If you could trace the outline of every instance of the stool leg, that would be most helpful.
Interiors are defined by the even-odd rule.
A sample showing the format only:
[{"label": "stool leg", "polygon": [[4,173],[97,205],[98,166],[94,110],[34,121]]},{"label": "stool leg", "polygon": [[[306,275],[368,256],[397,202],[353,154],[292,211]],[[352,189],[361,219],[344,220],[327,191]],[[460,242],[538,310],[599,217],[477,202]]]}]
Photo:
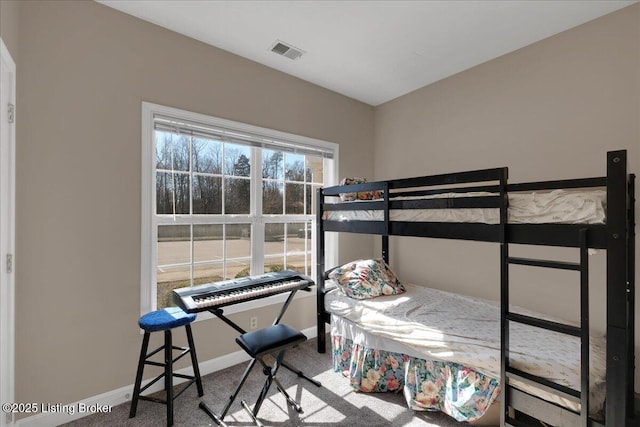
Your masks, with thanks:
[{"label": "stool leg", "polygon": [[297,413],[303,413],[302,407],[301,407],[299,403],[292,398],[286,391],[284,387],[282,385],[277,378],[274,377],[273,380],[275,383],[278,390],[285,398],[289,406],[290,406],[295,409]]},{"label": "stool leg", "polygon": [[232,395],[228,399],[222,411],[219,415],[214,413],[206,404],[205,402],[201,401],[199,407],[213,419],[218,426],[227,427],[223,420],[238,394],[255,364],[257,361],[257,359],[253,358],[245,369],[240,381]]},{"label": "stool leg", "polygon": [[131,406],[130,411],[129,418],[135,417],[137,409],[138,400],[140,392],[141,384],[148,346],[150,334],[149,332],[145,332],[141,349],[134,388]]},{"label": "stool leg", "polygon": [[173,424],[173,378],[173,355],[172,350],[173,350],[171,330],[165,330],[165,346],[164,350],[165,368],[165,379],[164,377],[166,394],[167,414],[167,426],[172,426]]},{"label": "stool leg", "polygon": [[242,407],[245,409],[248,414],[252,419],[256,427],[264,427],[264,426],[257,417],[252,411],[248,405],[243,399],[241,402]]},{"label": "stool leg", "polygon": [[277,356],[275,362],[269,370],[269,367],[261,357],[258,359],[268,373],[264,384],[260,394],[253,409],[253,413],[256,417],[263,401],[266,397],[275,376],[280,366],[285,354],[285,350],[281,350]]},{"label": "stool leg", "polygon": [[196,379],[196,384],[198,392],[198,396],[202,397],[204,393],[198,364],[194,342],[191,328],[189,324],[185,325],[185,326],[189,348],[190,348],[190,352],[193,370],[194,370],[194,375]]}]

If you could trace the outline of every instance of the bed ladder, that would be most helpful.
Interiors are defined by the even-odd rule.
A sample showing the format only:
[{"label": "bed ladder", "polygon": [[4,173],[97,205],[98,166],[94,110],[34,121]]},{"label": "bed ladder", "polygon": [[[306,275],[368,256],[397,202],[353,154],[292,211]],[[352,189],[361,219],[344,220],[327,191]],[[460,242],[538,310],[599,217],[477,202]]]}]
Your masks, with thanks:
[{"label": "bed ladder", "polygon": [[[508,244],[502,243],[501,306],[501,382],[503,386],[503,402],[501,418],[501,424],[505,426],[519,427],[529,425],[515,417],[516,410],[544,423],[554,425],[587,427],[591,425],[588,413],[589,403],[589,335],[588,262],[587,229],[580,229],[577,236],[580,255],[580,261],[576,263],[568,262],[508,257]],[[580,327],[560,323],[516,313],[509,310],[509,265],[520,265],[554,269],[578,271],[580,275]],[[509,326],[510,322],[523,324],[577,337],[581,339],[581,390],[575,390],[547,379],[511,367],[509,361]],[[516,380],[522,383],[530,384],[542,390],[580,403],[580,414],[569,411],[545,400],[528,394],[510,385],[510,380]]]}]

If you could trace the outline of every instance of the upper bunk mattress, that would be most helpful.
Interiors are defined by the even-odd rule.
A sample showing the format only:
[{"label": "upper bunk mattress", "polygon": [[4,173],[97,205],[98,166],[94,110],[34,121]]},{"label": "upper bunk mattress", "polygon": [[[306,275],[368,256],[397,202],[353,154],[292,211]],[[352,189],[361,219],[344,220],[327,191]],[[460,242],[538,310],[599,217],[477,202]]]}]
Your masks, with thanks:
[{"label": "upper bunk mattress", "polygon": [[[351,299],[335,289],[325,295],[325,308],[334,315],[348,320],[366,333],[383,340],[397,343],[411,350],[410,356],[426,359],[458,363],[495,378],[500,378],[500,309],[497,303],[410,284],[405,284],[406,292],[398,295],[384,296],[363,300]],[[512,367],[550,380],[576,390],[581,389],[580,368],[580,342],[579,338],[516,323],[509,326],[510,352],[510,363]],[[591,410],[599,410],[604,405],[605,369],[605,338],[592,336],[590,340],[590,390]],[[525,314],[531,314],[523,309],[512,310]],[[388,352],[399,350],[387,347]]]},{"label": "upper bunk mattress", "polygon": [[[600,224],[605,222],[606,214],[606,190],[588,190],[581,191],[556,190],[546,193],[509,193],[508,223],[533,224],[547,223],[570,224]],[[499,210],[494,208],[462,208],[458,209],[390,209],[390,221],[423,222],[453,222],[499,224]],[[361,207],[372,201],[364,200],[353,202],[359,206],[357,210],[340,210],[324,212],[323,219],[335,221],[384,221],[384,214],[383,210],[371,210]],[[475,193],[447,193],[429,196],[409,197],[392,197],[392,200],[414,200],[439,198],[472,197],[495,195],[490,193],[473,192]]]}]

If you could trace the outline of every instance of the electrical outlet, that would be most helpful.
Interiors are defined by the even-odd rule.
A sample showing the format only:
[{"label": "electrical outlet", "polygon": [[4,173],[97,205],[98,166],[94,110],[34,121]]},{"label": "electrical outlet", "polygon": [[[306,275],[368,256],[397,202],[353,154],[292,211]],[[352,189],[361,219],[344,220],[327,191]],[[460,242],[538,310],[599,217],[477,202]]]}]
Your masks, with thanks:
[{"label": "electrical outlet", "polygon": [[250,320],[250,329],[257,329],[258,325],[258,318],[256,317],[251,317]]}]

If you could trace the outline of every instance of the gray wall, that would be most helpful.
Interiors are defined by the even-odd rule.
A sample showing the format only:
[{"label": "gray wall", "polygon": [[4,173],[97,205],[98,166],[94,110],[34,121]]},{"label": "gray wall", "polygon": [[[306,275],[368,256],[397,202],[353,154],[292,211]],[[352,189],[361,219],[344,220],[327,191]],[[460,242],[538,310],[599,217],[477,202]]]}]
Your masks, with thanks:
[{"label": "gray wall", "polygon": [[[463,72],[377,107],[375,111],[375,178],[381,179],[508,166],[510,183],[606,175],[606,151],[627,148],[631,172],[637,173],[640,153],[640,5],[636,4]],[[406,238],[392,239],[390,252],[392,264],[404,280],[486,298],[499,299],[499,248],[493,244]],[[570,273],[550,273],[529,267],[511,267],[512,302],[568,320],[579,320],[578,278]],[[591,297],[592,325],[602,333],[606,327],[605,296],[605,252],[591,256]],[[512,255],[548,257],[548,249],[512,246]],[[563,259],[577,259],[577,251],[557,251]]]},{"label": "gray wall", "polygon": [[[341,174],[372,176],[374,156],[369,148],[373,137],[373,111],[372,107],[90,1],[32,1],[9,4],[2,2],[2,11],[12,12],[14,29],[11,44],[21,52],[17,60],[17,110],[16,401],[70,403],[133,383],[141,337],[136,323],[140,314],[141,101],[146,101],[329,141],[340,144]],[[194,330],[200,361],[208,360],[237,350],[232,329],[217,320],[196,323]],[[315,325],[315,299],[307,298],[293,305],[285,320],[301,329]],[[275,317],[276,307],[259,310],[259,321],[266,326]],[[240,314],[233,317],[248,328],[248,315]]]},{"label": "gray wall", "polygon": [[18,62],[18,36],[19,14],[18,0],[9,0],[7,1],[3,0],[0,4],[0,36],[10,52],[14,61]]},{"label": "gray wall", "polygon": [[[628,148],[633,172],[638,170],[640,133],[640,5],[635,5],[484,64],[374,108],[89,1],[4,1],[0,2],[0,34],[17,62],[17,150],[16,401],[73,402],[131,384],[141,340],[136,323],[140,313],[140,102],[147,101],[339,143],[341,176],[362,176],[380,179],[508,165],[512,182],[604,175],[606,150]],[[392,265],[403,280],[491,298],[497,298],[498,252],[494,245],[405,238],[392,240]],[[555,314],[575,316],[574,295],[545,278],[515,292],[515,301]],[[198,323],[194,329],[201,361],[237,350],[229,327],[212,320]],[[593,315],[603,324],[604,266],[604,254],[593,256]],[[341,261],[372,254],[372,239],[360,237],[340,240]],[[301,329],[315,324],[315,307],[312,298],[292,306],[287,320]],[[267,323],[274,314],[274,308],[264,308],[256,314]],[[527,270],[520,277],[526,284],[534,281]],[[249,316],[239,315],[233,318],[246,325]]]}]

